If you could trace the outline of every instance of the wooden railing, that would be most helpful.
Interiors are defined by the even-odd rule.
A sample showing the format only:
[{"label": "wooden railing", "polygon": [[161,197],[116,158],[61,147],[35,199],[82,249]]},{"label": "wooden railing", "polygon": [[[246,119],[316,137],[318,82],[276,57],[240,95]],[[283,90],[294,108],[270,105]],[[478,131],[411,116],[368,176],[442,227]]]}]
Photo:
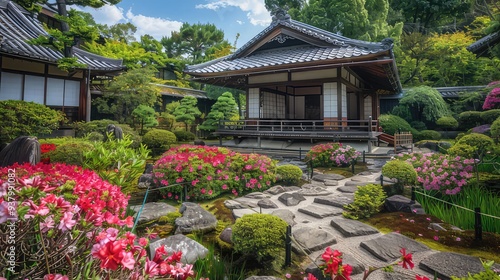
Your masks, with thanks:
[{"label": "wooden railing", "polygon": [[309,132],[313,131],[318,132],[330,131],[339,132],[351,132],[356,131],[373,132],[377,131],[378,120],[349,120],[335,121],[313,120],[261,120],[241,120],[237,121],[223,120],[219,121],[219,131],[232,131],[244,130],[261,131],[290,132]]},{"label": "wooden railing", "polygon": [[408,149],[410,149],[413,153],[413,137],[411,133],[412,132],[401,132],[399,133],[395,133],[394,138],[394,150],[396,154],[396,151],[397,147],[402,147]]}]

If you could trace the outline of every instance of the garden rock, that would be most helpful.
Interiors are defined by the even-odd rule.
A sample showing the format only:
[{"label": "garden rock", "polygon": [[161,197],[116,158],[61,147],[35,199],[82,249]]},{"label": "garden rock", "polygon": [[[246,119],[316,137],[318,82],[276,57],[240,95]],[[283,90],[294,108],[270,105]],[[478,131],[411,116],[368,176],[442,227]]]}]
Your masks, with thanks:
[{"label": "garden rock", "polygon": [[407,253],[414,253],[426,251],[430,250],[427,246],[414,240],[402,235],[398,233],[393,232],[367,241],[360,242],[360,247],[365,249],[373,255],[383,261],[388,262],[393,261],[401,257],[400,249],[405,248]]},{"label": "garden rock", "polygon": [[232,229],[231,227],[227,227],[220,233],[219,238],[221,240],[227,243],[232,244],[233,244],[232,241],[231,236],[232,238]]},{"label": "garden rock", "polygon": [[287,209],[280,209],[273,211],[271,214],[280,218],[286,222],[287,222],[288,225],[293,226],[297,224],[294,219],[295,219],[295,214],[291,211]]},{"label": "garden rock", "polygon": [[164,246],[166,251],[170,254],[181,250],[182,254],[181,263],[195,264],[196,260],[205,258],[208,253],[208,249],[203,246],[197,242],[181,234],[177,234],[172,236],[155,241],[150,244],[150,252],[151,260],[154,256],[155,252],[158,247]]},{"label": "garden rock", "polygon": [[250,193],[244,196],[245,198],[256,199],[264,199],[269,197],[269,196],[264,194],[261,192],[252,192],[254,193]]},{"label": "garden rock", "polygon": [[138,188],[141,189],[148,189],[152,184],[153,183],[152,174],[142,174],[139,179],[138,182]]},{"label": "garden rock", "polygon": [[217,225],[217,220],[215,216],[198,205],[198,204],[190,202],[184,202],[179,210],[183,215],[182,217],[176,219],[175,223],[176,227],[176,234],[181,233],[190,233],[194,231],[208,232],[215,229]]},{"label": "garden rock", "polygon": [[325,180],[341,180],[345,179],[345,176],[338,174],[317,174],[313,176],[312,180],[321,182],[325,182]]},{"label": "garden rock", "polygon": [[[324,182],[323,182],[325,186],[329,187],[332,186],[338,186],[339,182],[338,184],[338,180],[324,180]],[[313,182],[315,182],[314,180]]]},{"label": "garden rock", "polygon": [[0,152],[0,166],[3,167],[11,166],[15,163],[23,164],[24,163],[28,163],[34,165],[40,162],[41,158],[41,152],[40,145],[36,137],[24,136],[20,136],[15,139],[3,149]]},{"label": "garden rock", "polygon": [[353,193],[358,190],[358,186],[357,185],[349,186],[345,185],[347,186],[342,186],[336,189],[339,191],[345,193]]},{"label": "garden rock", "polygon": [[330,233],[325,230],[307,227],[303,227],[292,231],[293,238],[294,238],[298,244],[292,243],[292,247],[294,251],[298,254],[303,255],[305,250],[305,253],[307,253],[315,251],[320,250],[326,247],[337,243],[335,237]]},{"label": "garden rock", "polygon": [[273,208],[278,208],[278,207],[274,202],[269,199],[261,199],[257,204],[259,207],[268,209]]},{"label": "garden rock", "polygon": [[298,205],[301,201],[305,201],[306,200],[301,194],[295,193],[289,194],[291,193],[285,193],[278,197],[278,200],[287,206],[294,206]]},{"label": "garden rock", "polygon": [[[351,255],[347,253],[343,253],[342,256],[342,263],[345,264],[349,264],[352,268],[352,274],[350,275],[354,275],[362,273],[365,271],[365,266]],[[310,273],[314,275],[319,280],[331,280],[331,277],[326,277],[324,276],[322,271],[314,264],[322,265],[324,264],[324,260],[323,260],[321,255],[319,255],[316,259],[314,263],[312,263],[306,268],[305,272],[306,274]],[[333,247],[331,251],[335,250]]]},{"label": "garden rock", "polygon": [[312,184],[304,184],[301,189],[297,193],[302,195],[305,196],[326,196],[332,194],[332,192],[328,191],[324,186],[320,186]]},{"label": "garden rock", "polygon": [[419,267],[420,268],[431,273],[444,280],[447,280],[451,278],[451,276],[464,277],[468,276],[468,273],[474,274],[483,271],[485,271],[479,258],[461,254],[456,253],[444,252],[439,252],[429,256],[425,258],[420,262]]},{"label": "garden rock", "polygon": [[258,207],[257,202],[250,200],[244,197],[242,197],[234,199],[246,208],[254,208]]},{"label": "garden rock", "polygon": [[358,221],[354,220],[341,218],[342,219],[333,219],[331,222],[331,226],[338,230],[345,237],[361,236],[379,233],[377,229]]},{"label": "garden rock", "polygon": [[[441,223],[430,223],[428,228],[432,230],[441,231],[447,231],[446,227],[445,229],[445,224]],[[463,231],[463,230],[455,226],[451,225],[448,227],[452,230],[457,231]]]},{"label": "garden rock", "polygon": [[299,212],[321,219],[325,217],[332,216],[336,216],[342,214],[343,210],[339,208],[335,207],[333,207],[325,208],[328,206],[322,207],[321,207],[313,205],[310,205],[305,208],[299,208],[298,211]]},{"label": "garden rock", "polygon": [[314,198],[314,202],[320,204],[322,204],[342,208],[346,205],[351,203],[354,201],[353,196],[341,195],[339,196],[332,196],[318,197]]},{"label": "garden rock", "polygon": [[357,181],[348,181],[346,182],[345,182],[344,186],[356,186],[356,187],[360,186],[364,186],[370,184],[379,184],[379,182],[367,181],[363,182]]},{"label": "garden rock", "polygon": [[385,202],[384,207],[388,212],[401,212],[421,214],[425,214],[425,211],[420,204],[421,203],[416,202],[412,202],[411,199],[401,195],[394,195],[392,196],[387,198]]},{"label": "garden rock", "polygon": [[[177,210],[175,207],[163,202],[151,202],[145,204],[137,222],[139,225],[157,220],[162,217],[172,212],[176,212]],[[129,207],[137,213],[133,217],[136,218],[142,206],[143,205],[138,205]]]},{"label": "garden rock", "polygon": [[300,188],[296,186],[291,186],[285,187],[287,186],[276,185],[265,191],[263,192],[266,194],[276,195],[282,193],[296,191],[300,190]]}]

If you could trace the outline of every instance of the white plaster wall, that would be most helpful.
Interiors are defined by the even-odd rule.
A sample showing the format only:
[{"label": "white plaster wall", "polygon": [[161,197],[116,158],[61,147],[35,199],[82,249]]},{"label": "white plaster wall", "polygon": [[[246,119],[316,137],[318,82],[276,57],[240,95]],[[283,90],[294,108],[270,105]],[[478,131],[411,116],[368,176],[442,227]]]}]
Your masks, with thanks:
[{"label": "white plaster wall", "polygon": [[260,91],[259,88],[250,88],[248,94],[248,118],[259,118],[259,110],[260,104],[259,100],[260,100],[259,96]]}]

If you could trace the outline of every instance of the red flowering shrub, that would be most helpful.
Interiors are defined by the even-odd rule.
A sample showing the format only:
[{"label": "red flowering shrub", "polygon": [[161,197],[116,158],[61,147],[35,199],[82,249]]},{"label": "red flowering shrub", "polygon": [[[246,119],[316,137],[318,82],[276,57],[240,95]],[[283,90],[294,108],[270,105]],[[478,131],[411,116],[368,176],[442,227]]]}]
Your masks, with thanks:
[{"label": "red flowering shrub", "polygon": [[349,166],[359,157],[360,153],[353,148],[348,145],[343,148],[342,143],[327,143],[325,144],[319,144],[312,147],[310,151],[306,155],[306,161],[311,161],[314,168],[315,167],[345,167]]},{"label": "red flowering shrub", "polygon": [[276,178],[276,163],[268,157],[255,154],[240,154],[225,148],[204,146],[183,145],[169,150],[153,166],[153,180],[157,186],[163,188],[162,192],[169,198],[178,199],[184,187],[188,189],[188,199],[207,199],[215,197],[223,193],[230,193],[237,195],[241,192],[255,189],[266,190]]},{"label": "red flowering shrub", "polygon": [[40,145],[41,151],[41,162],[46,163],[50,163],[50,158],[51,157],[47,156],[47,153],[56,149],[56,145],[51,143],[44,143]]},{"label": "red flowering shrub", "polygon": [[483,110],[498,109],[500,109],[500,87],[494,87],[487,96],[484,102],[483,106]]}]

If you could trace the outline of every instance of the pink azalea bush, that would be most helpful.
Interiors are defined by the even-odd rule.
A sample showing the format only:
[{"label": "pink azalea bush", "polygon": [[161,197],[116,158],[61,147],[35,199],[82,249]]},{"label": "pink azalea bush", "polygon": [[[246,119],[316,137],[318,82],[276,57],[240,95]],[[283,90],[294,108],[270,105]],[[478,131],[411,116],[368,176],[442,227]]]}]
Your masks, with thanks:
[{"label": "pink azalea bush", "polygon": [[489,94],[487,96],[483,104],[483,110],[498,109],[500,108],[500,89],[499,82],[493,82],[488,85],[489,88],[493,87]]},{"label": "pink azalea bush", "polygon": [[125,214],[129,197],[123,194],[120,188],[101,179],[95,172],[78,167],[62,164],[47,164],[41,163],[36,165],[15,165],[0,169],[0,233],[10,238],[0,238],[0,251],[10,253],[7,265],[0,268],[0,274],[9,279],[84,279],[98,277],[102,279],[146,279],[161,275],[182,275],[175,279],[186,279],[193,274],[190,266],[185,266],[179,263],[180,257],[179,253],[174,253],[175,257],[168,257],[161,250],[153,260],[149,260],[146,254],[147,239],[137,237],[125,229],[133,226],[133,218]]},{"label": "pink azalea bush", "polygon": [[348,145],[344,147],[341,143],[327,143],[313,146],[306,156],[306,161],[312,161],[313,167],[344,167],[348,166],[359,157],[361,153],[357,151],[353,148]]},{"label": "pink azalea bush", "polygon": [[161,188],[166,197],[178,200],[185,186],[188,191],[188,199],[195,199],[200,200],[213,198],[225,193],[231,193],[236,196],[241,192],[257,190],[262,191],[270,187],[276,179],[276,162],[266,156],[255,154],[241,154],[225,148],[204,146],[184,145],[168,150],[153,166],[153,180],[156,185]]},{"label": "pink azalea bush", "polygon": [[405,160],[412,164],[417,172],[417,180],[420,185],[427,190],[437,190],[449,195],[453,195],[459,193],[462,187],[467,185],[467,180],[473,176],[472,172],[475,159],[465,159],[458,156],[454,157],[449,155],[437,153],[412,153],[405,155],[398,155],[397,159]]}]

